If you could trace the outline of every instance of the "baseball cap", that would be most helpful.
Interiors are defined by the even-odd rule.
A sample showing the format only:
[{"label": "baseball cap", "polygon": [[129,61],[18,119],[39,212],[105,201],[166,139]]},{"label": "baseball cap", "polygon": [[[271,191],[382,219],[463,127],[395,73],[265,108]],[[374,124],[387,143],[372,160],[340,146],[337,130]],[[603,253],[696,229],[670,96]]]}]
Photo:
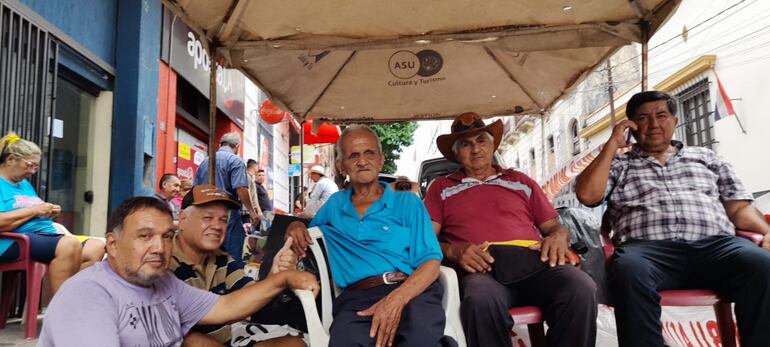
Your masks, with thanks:
[{"label": "baseball cap", "polygon": [[224,204],[229,208],[234,209],[240,208],[240,203],[237,202],[231,199],[227,193],[210,184],[206,184],[204,185],[199,185],[195,186],[183,197],[181,207],[183,209],[193,205],[200,205],[215,202],[220,202]]}]

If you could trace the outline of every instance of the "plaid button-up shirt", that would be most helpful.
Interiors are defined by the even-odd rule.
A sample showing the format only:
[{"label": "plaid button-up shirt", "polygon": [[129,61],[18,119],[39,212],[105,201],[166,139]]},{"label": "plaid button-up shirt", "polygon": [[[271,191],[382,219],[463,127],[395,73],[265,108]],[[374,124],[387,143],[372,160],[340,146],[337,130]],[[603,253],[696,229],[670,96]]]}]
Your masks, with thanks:
[{"label": "plaid button-up shirt", "polygon": [[753,200],[752,195],[747,192],[737,177],[731,165],[719,157],[712,151],[703,147],[685,146],[677,141],[672,141],[675,151],[663,166],[653,157],[641,156],[641,148],[634,146],[631,151],[615,157],[612,162],[605,198],[608,202],[607,216],[614,233],[613,240],[617,244],[629,239],[694,241],[713,235],[735,235],[734,226],[726,214],[722,201]]}]

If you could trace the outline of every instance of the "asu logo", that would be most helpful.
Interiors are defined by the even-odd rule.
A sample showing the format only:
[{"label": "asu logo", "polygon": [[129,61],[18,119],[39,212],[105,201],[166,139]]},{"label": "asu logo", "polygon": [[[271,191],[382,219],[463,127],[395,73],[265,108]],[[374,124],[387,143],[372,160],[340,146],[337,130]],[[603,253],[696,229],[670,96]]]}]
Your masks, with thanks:
[{"label": "asu logo", "polygon": [[418,75],[422,77],[426,77],[434,75],[440,71],[443,65],[443,59],[439,53],[433,50],[423,50],[417,53],[405,50],[400,50],[391,55],[388,64],[390,72],[396,77],[400,79],[408,79]]}]

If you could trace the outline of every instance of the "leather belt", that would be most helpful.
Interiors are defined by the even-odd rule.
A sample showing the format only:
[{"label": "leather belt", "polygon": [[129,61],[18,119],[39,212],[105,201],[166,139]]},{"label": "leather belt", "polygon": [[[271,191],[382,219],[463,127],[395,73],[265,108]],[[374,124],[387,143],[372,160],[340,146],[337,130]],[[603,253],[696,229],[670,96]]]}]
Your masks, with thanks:
[{"label": "leather belt", "polygon": [[400,283],[405,281],[409,276],[401,272],[386,272],[381,275],[372,276],[368,277],[349,285],[346,289],[360,290],[364,290],[376,287],[383,285],[391,285]]}]

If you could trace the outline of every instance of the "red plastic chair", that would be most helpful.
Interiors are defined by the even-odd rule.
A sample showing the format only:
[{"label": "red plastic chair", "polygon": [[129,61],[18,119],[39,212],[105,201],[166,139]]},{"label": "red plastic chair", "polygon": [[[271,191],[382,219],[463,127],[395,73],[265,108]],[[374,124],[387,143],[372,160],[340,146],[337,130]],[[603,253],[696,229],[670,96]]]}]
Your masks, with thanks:
[{"label": "red plastic chair", "polygon": [[26,320],[25,339],[34,339],[37,335],[37,314],[39,309],[41,294],[42,280],[47,270],[47,264],[33,261],[30,256],[30,248],[29,239],[26,235],[9,232],[0,232],[0,238],[11,239],[17,242],[20,248],[20,254],[19,258],[13,261],[0,263],[0,272],[3,272],[2,291],[0,301],[0,329],[4,329],[6,324],[6,319],[10,310],[12,301],[18,287],[18,282],[22,273],[26,271]]},{"label": "red plastic chair", "polygon": [[545,346],[545,334],[542,316],[542,312],[537,306],[522,306],[520,307],[513,307],[509,309],[509,313],[512,317],[515,324],[526,324],[528,329],[530,342],[532,347]]},{"label": "red plastic chair", "polygon": [[[687,307],[698,306],[713,306],[715,314],[718,329],[723,347],[737,347],[735,331],[736,331],[731,302],[723,300],[713,291],[708,289],[679,289],[675,290],[664,290],[659,292],[661,298],[660,301],[661,306]],[[739,230],[736,233],[738,237],[743,237],[759,245],[763,237],[762,235],[754,232]],[[605,243],[604,248],[605,257],[608,259],[614,253],[614,246],[608,239],[608,235],[603,233]],[[770,221],[770,215],[766,215],[765,218]]]}]

